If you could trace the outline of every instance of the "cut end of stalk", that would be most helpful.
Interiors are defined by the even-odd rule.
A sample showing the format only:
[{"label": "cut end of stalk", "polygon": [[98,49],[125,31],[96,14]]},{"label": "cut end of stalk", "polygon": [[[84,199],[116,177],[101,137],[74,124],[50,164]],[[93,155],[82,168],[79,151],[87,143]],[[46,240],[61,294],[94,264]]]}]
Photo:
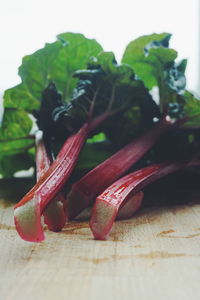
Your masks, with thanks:
[{"label": "cut end of stalk", "polygon": [[102,200],[97,198],[96,202],[93,209],[92,216],[90,222],[90,227],[95,239],[102,240],[106,240],[111,229],[117,214],[117,208],[109,204]]},{"label": "cut end of stalk", "polygon": [[52,202],[46,209],[43,214],[44,216],[44,221],[45,223],[51,231],[58,232],[62,230],[65,224],[67,219],[66,216],[63,206],[63,203],[60,201],[54,201],[56,202]]},{"label": "cut end of stalk", "polygon": [[120,209],[116,219],[119,220],[127,219],[132,217],[135,213],[137,211],[138,211],[141,206],[144,195],[145,194],[141,191],[135,195],[129,198],[125,205]]},{"label": "cut end of stalk", "polygon": [[14,211],[14,218],[16,229],[21,238],[27,241],[34,242],[40,242],[44,240],[45,238],[41,222],[41,218],[40,209],[35,198],[33,198],[33,199],[21,206],[16,207]]},{"label": "cut end of stalk", "polygon": [[[121,208],[120,209],[116,217],[116,220],[123,220],[131,218],[136,212],[140,209],[144,195],[145,194],[141,191],[135,195],[129,198],[125,205]],[[92,212],[92,207],[89,207],[85,209],[76,217],[77,222],[78,221],[85,221],[90,219]]]}]

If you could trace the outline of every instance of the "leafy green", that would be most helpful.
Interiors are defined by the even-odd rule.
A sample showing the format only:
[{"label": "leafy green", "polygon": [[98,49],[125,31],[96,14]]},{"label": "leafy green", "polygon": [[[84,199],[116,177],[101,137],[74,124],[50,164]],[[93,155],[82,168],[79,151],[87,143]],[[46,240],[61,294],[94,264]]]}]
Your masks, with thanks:
[{"label": "leafy green", "polygon": [[184,127],[193,128],[200,128],[200,100],[196,98],[193,94],[188,91],[185,91],[184,96],[184,98],[185,102],[183,107],[184,115],[190,120],[184,124]]},{"label": "leafy green", "polygon": [[[21,169],[27,169],[34,164],[34,153],[29,152],[34,150],[34,141],[28,138],[33,125],[31,114],[36,118],[38,127],[43,131],[46,144],[50,143],[56,154],[65,140],[71,133],[75,132],[87,121],[94,120],[107,114],[108,118],[91,135],[79,160],[77,168],[89,169],[95,166],[110,155],[110,149],[95,145],[111,143],[113,152],[141,134],[154,123],[153,119],[161,117],[163,113],[168,115],[175,120],[183,118],[189,120],[181,127],[181,131],[166,139],[162,142],[158,152],[169,156],[179,152],[180,147],[191,149],[191,145],[198,144],[198,129],[200,125],[200,101],[185,89],[186,84],[185,71],[187,64],[186,60],[177,61],[177,52],[168,46],[172,34],[166,33],[148,35],[140,37],[128,45],[124,53],[121,64],[118,64],[112,52],[103,52],[102,48],[95,40],[86,38],[82,34],[72,33],[63,33],[57,36],[56,42],[46,44],[43,48],[30,55],[24,57],[19,68],[20,84],[5,91],[4,98],[4,110],[3,120],[0,130],[0,174],[6,177],[11,177],[17,171]],[[149,92],[155,86],[159,87],[160,104],[156,105]],[[166,153],[167,144],[172,146]],[[190,130],[186,135],[185,130]],[[156,157],[160,156],[157,152]]]},{"label": "leafy green", "polygon": [[[158,85],[158,81],[157,74],[156,70],[161,64],[172,61],[176,58],[176,52],[173,50],[164,47],[168,47],[168,43],[171,35],[167,33],[163,33],[161,34],[154,34],[140,37],[137,39],[129,43],[125,50],[122,60],[122,62],[128,64],[132,66],[138,76],[144,81],[146,86],[150,89],[153,87]],[[169,50],[169,55],[167,54]]]},{"label": "leafy green", "polygon": [[25,150],[28,146],[32,144],[32,141],[23,138],[25,137],[29,134],[32,127],[32,122],[31,120],[23,110],[9,109],[5,109],[3,121],[2,126],[0,129],[0,158],[1,158],[5,155],[18,153]]},{"label": "leafy green", "polygon": [[46,44],[45,47],[30,55],[24,57],[21,65],[19,69],[19,76],[21,77],[22,83],[6,91],[4,98],[4,107],[20,107],[30,112],[31,110],[39,108],[43,90],[48,86],[50,82],[54,82],[58,91],[62,94],[62,99],[67,102],[70,98],[72,91],[76,84],[76,79],[72,77],[73,73],[78,69],[86,67],[87,62],[90,57],[98,54],[103,48],[94,40],[88,39],[81,34],[69,33],[64,33],[57,36],[57,42]]},{"label": "leafy green", "polygon": [[[31,146],[33,142],[27,139],[19,139],[28,135],[32,126],[32,122],[28,115],[29,112],[37,116],[36,111],[40,110],[41,106],[41,98],[48,99],[44,94],[44,90],[53,82],[60,95],[60,100],[65,101],[69,101],[72,92],[78,80],[72,75],[77,69],[85,68],[90,57],[98,54],[103,48],[94,40],[86,38],[85,35],[73,33],[64,33],[57,36],[57,41],[45,45],[45,47],[30,55],[25,56],[22,61],[22,64],[19,68],[19,75],[21,78],[21,83],[16,86],[5,91],[4,96],[4,105],[5,109],[3,123],[0,129],[0,174],[8,175],[5,171],[5,166],[10,169],[8,165],[9,157],[12,159],[12,155],[19,154],[18,159],[23,156],[24,164],[21,160],[22,169],[26,161],[29,166],[29,157],[23,153]],[[48,120],[42,122],[40,118],[39,125],[42,123],[42,127],[48,128],[51,111],[49,110],[49,115]],[[44,103],[43,107],[48,107],[47,103]],[[18,168],[13,166],[13,170]],[[13,172],[8,173],[13,174]]]},{"label": "leafy green", "polygon": [[39,107],[39,103],[38,99],[34,97],[35,96],[31,94],[26,85],[25,85],[21,83],[21,84],[18,85],[5,91],[4,96],[4,107],[9,108],[20,108],[26,110],[27,112],[31,112],[33,110],[38,108]]},{"label": "leafy green", "polygon": [[32,120],[28,117],[26,112],[22,110],[12,109],[6,108],[4,114],[2,125],[0,129],[0,173],[5,177],[11,177],[15,172],[19,170],[26,169],[33,165],[33,159],[28,153],[29,147],[33,145],[33,141],[24,137],[28,136],[32,127]]},{"label": "leafy green", "polygon": [[59,54],[59,58],[54,61],[52,68],[52,78],[58,90],[62,95],[63,100],[66,101],[70,99],[72,91],[75,87],[77,82],[76,78],[72,76],[76,70],[86,68],[89,58],[96,55],[103,50],[99,43],[98,43],[93,39],[88,39],[83,36],[85,35],[80,34],[68,33],[58,34],[58,39],[63,43],[64,47]]},{"label": "leafy green", "polygon": [[137,75],[143,80],[147,88],[150,89],[155,86],[159,86],[160,104],[160,108],[162,112],[166,109],[168,104],[177,101],[177,95],[182,93],[185,88],[186,82],[184,73],[185,71],[187,61],[183,60],[178,63],[174,62],[177,57],[177,52],[169,47],[169,41],[172,35],[167,33],[163,33],[161,34],[154,34],[146,36],[141,37],[132,42],[128,45],[122,58],[122,62],[126,63],[132,66]]},{"label": "leafy green", "polygon": [[[118,129],[121,128],[118,132],[118,139],[121,140],[124,135],[124,129],[131,129],[129,137],[134,135],[139,124],[152,124],[154,116],[158,116],[158,109],[155,103],[152,99],[148,91],[144,86],[142,81],[135,78],[135,75],[131,67],[125,64],[118,65],[112,52],[101,52],[95,59],[91,60],[87,69],[75,72],[75,76],[79,79],[77,86],[74,90],[71,103],[57,108],[54,110],[53,114],[55,122],[60,122],[62,128],[65,127],[67,132],[78,130],[91,116],[91,107],[93,107],[92,112],[92,118],[94,119],[102,115],[107,113],[111,116],[116,114],[116,116],[111,117],[100,126],[97,130],[104,132],[111,139],[115,136]],[[127,117],[126,113],[129,109],[133,112]],[[116,124],[116,117],[118,121],[119,126]],[[123,122],[122,119],[126,119],[127,120]],[[144,121],[141,121],[141,117]]]}]

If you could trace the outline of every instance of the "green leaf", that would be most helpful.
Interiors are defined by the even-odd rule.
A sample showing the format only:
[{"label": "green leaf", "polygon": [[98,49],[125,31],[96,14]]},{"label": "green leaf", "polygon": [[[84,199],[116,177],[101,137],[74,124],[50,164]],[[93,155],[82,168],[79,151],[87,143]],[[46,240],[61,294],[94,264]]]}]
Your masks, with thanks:
[{"label": "green leaf", "polygon": [[185,101],[183,109],[184,113],[184,115],[191,119],[186,123],[184,125],[184,127],[199,128],[200,128],[200,99],[196,98],[193,94],[188,91],[187,90],[184,94],[184,99]]},{"label": "green leaf", "polygon": [[103,48],[94,40],[89,39],[80,34],[70,33],[64,33],[59,35],[58,36],[58,40],[53,43],[49,43],[43,48],[30,55],[25,56],[23,59],[22,64],[19,68],[19,72],[22,82],[21,84],[6,91],[4,97],[4,107],[15,107],[22,108],[30,112],[31,110],[39,108],[43,90],[48,86],[50,82],[54,82],[58,91],[62,94],[62,99],[65,101],[69,100],[73,89],[76,85],[77,79],[73,78],[73,74],[77,69],[84,68],[87,66],[88,59],[92,56],[97,55]]},{"label": "green leaf", "polygon": [[51,44],[46,44],[44,48],[37,51],[31,55],[25,56],[22,61],[22,65],[19,68],[19,75],[21,78],[22,82],[26,87],[30,94],[34,96],[39,102],[41,98],[41,93],[48,84],[51,79],[51,70],[53,62],[58,59],[59,54],[62,49],[62,44],[58,41]]},{"label": "green leaf", "polygon": [[165,75],[165,80],[168,86],[171,90],[174,94],[174,92],[178,94],[183,94],[186,85],[185,70],[187,65],[187,61],[188,60],[184,59],[174,64],[168,68],[166,68]]},{"label": "green leaf", "polygon": [[164,74],[163,74],[166,64],[174,61],[177,57],[177,53],[175,50],[167,48],[171,35],[167,33],[160,34],[154,34],[146,36],[139,37],[139,38],[129,43],[129,44],[125,50],[122,60],[123,63],[129,64],[133,68],[136,73],[144,82],[147,88],[150,89],[156,86],[160,87],[160,81],[164,81]]},{"label": "green leaf", "polygon": [[14,107],[26,109],[28,111],[39,108],[42,92],[52,78],[50,74],[53,61],[57,59],[60,52],[63,46],[61,42],[58,41],[51,44],[46,44],[44,48],[37,51],[31,55],[25,56],[22,61],[22,64],[19,68],[19,75],[21,78],[22,82],[21,84],[6,91],[4,97],[5,100],[4,105],[6,107]]},{"label": "green leaf", "polygon": [[[98,54],[103,48],[94,40],[86,38],[84,35],[75,33],[64,33],[57,36],[57,41],[52,43],[48,43],[42,48],[30,55],[25,56],[22,61],[22,64],[19,68],[19,75],[22,79],[20,84],[5,91],[4,96],[4,102],[5,112],[3,118],[3,123],[0,132],[0,155],[1,171],[5,176],[6,172],[4,167],[8,165],[9,156],[18,154],[25,153],[32,143],[32,141],[25,139],[18,139],[25,136],[29,133],[32,126],[28,113],[36,113],[40,108],[44,90],[52,83],[61,95],[61,100],[68,101],[71,97],[72,92],[78,80],[73,75],[75,71],[82,68],[86,68],[89,58]],[[49,103],[44,103],[43,108],[47,107],[50,111]],[[10,175],[14,172],[8,167]],[[17,168],[13,164],[13,170]],[[52,116],[48,110],[49,114],[49,118]],[[28,160],[25,160],[28,166]]]},{"label": "green leaf", "polygon": [[[119,84],[120,86],[123,82],[123,84],[133,85],[137,82],[132,79],[135,79],[135,74],[130,66],[126,64],[118,64],[116,60],[113,52],[101,52],[98,56],[90,60],[89,67],[89,69],[96,69],[100,68],[101,70],[104,74],[104,79],[116,86]],[[79,71],[75,73],[75,75],[79,74]],[[139,84],[139,80],[137,83]]]},{"label": "green leaf", "polygon": [[[53,113],[54,119],[57,124],[60,124],[61,128],[66,128],[65,131],[67,133],[78,130],[88,118],[88,116],[94,118],[101,116],[106,113],[108,114],[117,113],[116,117],[111,117],[102,124],[94,133],[103,132],[112,140],[115,140],[111,138],[114,136],[120,141],[124,135],[124,129],[130,128],[130,134],[126,132],[126,137],[130,138],[135,134],[135,130],[138,129],[138,124],[142,125],[147,124],[150,126],[153,122],[153,118],[158,116],[158,109],[156,105],[142,81],[137,79],[131,67],[125,64],[118,65],[112,52],[101,52],[96,58],[90,61],[88,68],[75,72],[75,76],[79,79],[78,84],[74,91],[71,103],[56,108]],[[125,117],[126,122],[122,121],[124,113],[129,110],[131,110],[134,114],[129,118]],[[91,114],[91,106],[93,106],[92,115]],[[119,125],[117,124],[123,124],[126,126]],[[140,121],[142,117],[144,121]],[[116,128],[118,128],[118,134]]]},{"label": "green leaf", "polygon": [[63,95],[63,100],[67,101],[70,99],[72,92],[75,87],[77,83],[77,79],[73,77],[74,71],[81,69],[86,68],[89,58],[96,55],[103,50],[99,43],[95,40],[86,38],[83,34],[67,33],[62,33],[57,36],[59,41],[62,41],[63,47],[59,53],[58,58],[53,62],[51,72],[51,76],[56,85],[57,90]]},{"label": "green leaf", "polygon": [[166,109],[166,105],[172,102],[176,102],[176,95],[184,92],[186,83],[185,76],[186,60],[184,60],[179,63],[175,63],[175,59],[177,58],[177,53],[175,50],[168,48],[171,35],[167,33],[163,33],[161,34],[153,34],[148,36],[144,36],[137,39],[129,44],[126,49],[122,59],[122,62],[129,64],[133,68],[135,72],[144,82],[145,86],[149,89],[153,88],[155,86],[159,86],[160,102],[161,110]]},{"label": "green leaf", "polygon": [[30,93],[25,84],[20,84],[12,88],[6,90],[4,94],[4,107],[7,108],[18,108],[26,110],[28,112],[32,112],[32,110],[38,109],[40,104],[38,100],[34,95]]},{"label": "green leaf", "polygon": [[136,62],[138,61],[134,62],[134,70],[137,75],[142,79],[145,84],[145,85],[149,90],[153,87],[158,85],[158,83],[156,77],[154,75],[155,68],[152,65],[145,62]]},{"label": "green leaf", "polygon": [[22,152],[23,151],[29,146],[34,142],[32,141],[23,137],[25,137],[29,134],[32,127],[32,122],[25,111],[21,110],[11,109],[6,108],[4,114],[2,125],[0,128],[0,160],[5,156]]},{"label": "green leaf", "polygon": [[171,37],[171,34],[167,33],[163,33],[159,34],[154,34],[142,36],[130,42],[126,48],[124,53],[123,55],[122,62],[131,65],[134,61],[138,61],[142,60],[143,61],[145,56],[149,51],[149,49],[161,47],[168,47],[169,41]]},{"label": "green leaf", "polygon": [[3,120],[2,125],[0,128],[0,141],[1,141],[5,139],[17,138],[26,136],[30,131],[32,127],[32,122],[25,111],[20,109],[19,110],[15,109],[10,109],[6,108],[4,112]]}]

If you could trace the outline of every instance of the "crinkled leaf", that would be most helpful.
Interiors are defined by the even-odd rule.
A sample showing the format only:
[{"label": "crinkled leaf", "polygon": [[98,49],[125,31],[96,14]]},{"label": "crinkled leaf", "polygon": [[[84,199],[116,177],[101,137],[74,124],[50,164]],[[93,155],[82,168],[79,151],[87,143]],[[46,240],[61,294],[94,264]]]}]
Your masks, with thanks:
[{"label": "crinkled leaf", "polygon": [[[78,71],[74,74],[79,80],[78,84],[74,91],[71,103],[55,109],[53,114],[55,122],[62,121],[67,130],[77,131],[88,118],[91,105],[94,101],[94,106],[92,116],[94,118],[103,114],[109,111],[118,111],[118,123],[123,113],[132,107],[137,107],[141,111],[141,115],[147,124],[152,124],[153,117],[158,116],[158,110],[156,105],[149,94],[148,90],[144,86],[142,81],[135,78],[134,72],[130,66],[124,64],[118,65],[112,52],[102,52],[98,57],[90,61],[88,69]],[[104,131],[106,127],[111,128],[108,124],[108,122],[116,123],[113,119],[105,122],[99,131]],[[132,132],[134,132],[135,127],[132,127]],[[130,123],[133,125],[134,122]]]},{"label": "crinkled leaf", "polygon": [[[0,131],[0,173],[5,176],[11,176],[16,171],[23,169],[24,166],[30,166],[30,158],[28,157],[27,150],[29,146],[33,144],[33,141],[28,139],[22,139],[29,134],[32,127],[32,122],[25,111],[21,110],[11,109],[6,108],[4,114],[3,122]],[[23,158],[15,162],[15,160],[19,154],[24,155]],[[21,161],[21,169],[19,166]]]},{"label": "crinkled leaf", "polygon": [[167,104],[177,101],[176,96],[184,92],[186,83],[185,75],[186,61],[185,59],[178,63],[175,62],[178,53],[175,50],[168,48],[171,35],[167,33],[161,34],[153,34],[148,36],[144,36],[137,39],[129,44],[126,49],[122,59],[122,62],[129,64],[133,68],[136,73],[144,82],[147,88],[150,89],[155,86],[159,86],[160,102],[161,110],[165,109]]},{"label": "crinkled leaf", "polygon": [[200,99],[196,98],[193,94],[188,91],[187,90],[184,94],[184,99],[185,101],[183,109],[184,111],[184,115],[190,119],[185,125],[184,123],[184,127],[199,128],[200,128]]},{"label": "crinkled leaf", "polygon": [[[5,109],[3,125],[0,131],[0,140],[4,140],[0,144],[0,151],[1,163],[4,157],[4,165],[6,165],[6,159],[11,155],[24,151],[33,142],[24,139],[20,140],[14,139],[25,136],[30,130],[32,124],[27,113],[33,113],[40,109],[41,101],[43,96],[45,101],[49,99],[49,96],[44,95],[44,90],[53,82],[63,101],[68,101],[75,86],[78,80],[72,75],[76,70],[87,67],[87,63],[90,57],[98,54],[103,48],[94,40],[86,38],[85,35],[73,33],[64,33],[59,35],[54,43],[48,43],[41,49],[30,55],[25,56],[19,69],[19,74],[22,82],[18,85],[5,91],[4,98],[4,105]],[[49,114],[46,122],[40,118],[39,123],[44,130],[48,129],[50,131],[52,128],[49,123],[49,119],[51,119],[51,113],[52,109],[51,104],[48,100],[43,106],[43,110],[46,109]],[[10,139],[10,142],[4,139]],[[48,114],[46,112],[45,119]],[[59,134],[63,134],[59,130]],[[14,173],[9,171],[9,174]],[[12,108],[16,110],[11,111]]]},{"label": "crinkled leaf", "polygon": [[[108,81],[113,83],[113,85],[121,84],[124,83],[122,84],[128,83],[126,84],[131,85],[135,84],[135,74],[130,66],[126,64],[118,64],[116,60],[113,52],[102,52],[95,58],[91,58],[89,62],[89,68],[87,69],[96,70],[101,70],[102,74],[104,74],[104,80],[108,80]],[[74,74],[79,74],[79,71]]]},{"label": "crinkled leaf", "polygon": [[43,90],[47,87],[50,82],[54,82],[58,90],[62,95],[63,100],[67,100],[70,98],[72,91],[76,84],[77,80],[71,76],[78,69],[86,67],[88,59],[101,51],[102,47],[94,40],[88,39],[81,34],[69,33],[64,33],[59,35],[58,36],[58,40],[53,43],[49,43],[43,48],[30,55],[25,56],[19,69],[19,74],[23,83],[6,91],[4,103],[5,107],[17,107],[25,109],[28,111],[39,108],[41,98]]},{"label": "crinkled leaf", "polygon": [[4,107],[16,107],[21,108],[21,104],[28,112],[29,110],[39,108],[42,92],[52,78],[51,71],[53,61],[58,59],[59,53],[63,47],[62,43],[59,41],[50,44],[46,44],[44,48],[41,49],[30,55],[25,56],[22,61],[22,64],[19,68],[19,74],[23,83],[17,86],[6,91],[4,98]]},{"label": "crinkled leaf", "polygon": [[[140,37],[133,41],[129,43],[123,55],[122,62],[130,65],[135,71],[138,76],[144,81],[146,86],[150,89],[153,87],[152,82],[152,78],[147,78],[153,76],[155,81],[153,81],[158,83],[157,74],[156,70],[166,63],[173,62],[177,55],[176,51],[168,48],[170,39],[172,34],[165,33],[160,34],[154,34]],[[146,69],[145,71],[142,69]]]},{"label": "crinkled leaf", "polygon": [[44,48],[37,51],[31,55],[25,56],[23,59],[22,64],[19,69],[19,76],[21,77],[22,83],[26,86],[29,93],[35,97],[40,102],[42,92],[52,78],[52,63],[59,58],[59,54],[63,47],[61,42],[58,41],[51,44],[46,44]]},{"label": "crinkled leaf", "polygon": [[9,108],[20,108],[26,110],[27,112],[31,112],[33,110],[38,108],[39,107],[39,103],[37,98],[32,94],[29,91],[26,85],[22,84],[20,84],[12,88],[6,90],[4,94],[4,107]]},{"label": "crinkled leaf", "polygon": [[171,66],[168,68],[166,68],[165,75],[165,79],[167,83],[167,84],[171,90],[179,94],[182,94],[185,89],[186,85],[185,70],[187,65],[187,61],[185,58],[177,63],[175,63]]},{"label": "crinkled leaf", "polygon": [[0,128],[0,141],[2,141],[6,139],[9,139],[23,137],[29,134],[30,131],[32,127],[32,122],[25,111],[20,109],[7,109],[9,108],[5,109],[4,114],[2,125]]},{"label": "crinkled leaf", "polygon": [[89,58],[96,55],[103,50],[99,43],[94,39],[87,39],[84,35],[80,34],[68,33],[58,34],[58,40],[62,41],[63,45],[64,45],[59,54],[58,59],[53,61],[51,74],[52,78],[56,85],[57,90],[61,93],[64,101],[69,100],[71,94],[77,83],[77,79],[72,76],[76,70],[86,68]]},{"label": "crinkled leaf", "polygon": [[156,34],[155,33],[150,35],[145,35],[138,38],[129,43],[127,47],[123,56],[122,61],[129,64],[130,66],[132,61],[138,61],[143,58],[146,51],[149,51],[149,48],[157,47],[159,46],[168,47],[169,43],[169,40],[171,36],[169,33],[166,33]]},{"label": "crinkled leaf", "polygon": [[134,64],[134,70],[137,75],[144,81],[145,85],[149,90],[153,87],[158,85],[158,83],[156,77],[154,75],[155,69],[152,65],[145,62],[139,61],[135,61]]}]

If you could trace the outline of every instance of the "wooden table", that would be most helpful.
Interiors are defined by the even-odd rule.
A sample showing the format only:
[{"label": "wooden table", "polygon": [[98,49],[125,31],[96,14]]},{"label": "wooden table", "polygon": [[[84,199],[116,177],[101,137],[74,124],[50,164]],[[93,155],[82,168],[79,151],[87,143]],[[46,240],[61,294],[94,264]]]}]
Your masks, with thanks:
[{"label": "wooden table", "polygon": [[46,232],[46,240],[39,244],[25,242],[18,237],[13,224],[13,204],[9,204],[1,198],[0,205],[0,300],[8,300],[47,300],[61,299],[78,300],[127,300],[131,299],[144,300],[168,300],[172,299],[181,300],[193,300],[200,299],[200,205],[196,204],[143,210],[130,220],[116,222],[108,241],[93,241],[87,222],[67,224],[61,233]]}]

